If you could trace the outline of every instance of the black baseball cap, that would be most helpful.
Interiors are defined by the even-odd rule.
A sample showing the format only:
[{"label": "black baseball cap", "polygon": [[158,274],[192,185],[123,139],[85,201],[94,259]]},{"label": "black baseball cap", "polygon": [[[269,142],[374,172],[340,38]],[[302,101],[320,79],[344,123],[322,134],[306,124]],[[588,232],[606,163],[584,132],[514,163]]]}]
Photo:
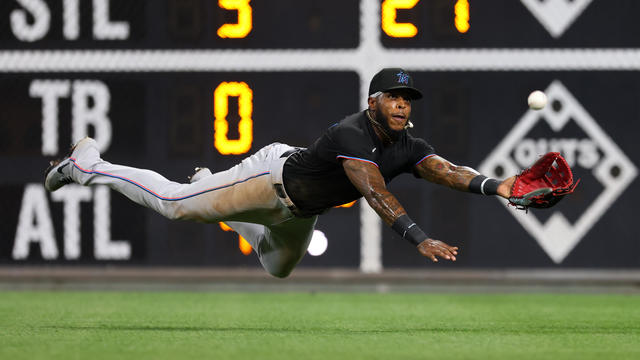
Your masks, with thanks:
[{"label": "black baseball cap", "polygon": [[415,100],[420,99],[423,97],[422,93],[417,89],[413,87],[413,80],[409,73],[403,69],[399,68],[384,68],[374,75],[370,83],[369,92],[369,96],[377,92],[384,92],[396,89],[407,89],[410,94],[411,99]]}]

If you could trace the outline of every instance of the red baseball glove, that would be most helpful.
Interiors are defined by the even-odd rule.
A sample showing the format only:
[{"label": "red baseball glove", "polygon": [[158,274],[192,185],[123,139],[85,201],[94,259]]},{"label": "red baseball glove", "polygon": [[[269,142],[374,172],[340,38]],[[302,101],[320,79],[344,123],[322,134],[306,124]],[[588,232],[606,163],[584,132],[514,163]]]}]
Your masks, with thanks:
[{"label": "red baseball glove", "polygon": [[509,199],[509,204],[525,210],[529,207],[538,208],[547,208],[553,206],[559,202],[564,196],[573,192],[579,181],[573,182],[573,174],[565,159],[557,152],[549,152],[536,161],[530,168],[523,170],[521,174],[517,175],[511,190],[511,196]]}]

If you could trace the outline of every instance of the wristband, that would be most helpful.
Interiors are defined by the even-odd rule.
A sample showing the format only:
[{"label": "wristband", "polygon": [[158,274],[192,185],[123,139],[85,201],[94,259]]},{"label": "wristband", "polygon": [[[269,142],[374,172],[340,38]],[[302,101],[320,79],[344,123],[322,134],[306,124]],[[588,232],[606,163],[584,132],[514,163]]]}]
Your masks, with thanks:
[{"label": "wristband", "polygon": [[496,195],[497,193],[498,186],[500,183],[500,181],[492,178],[489,178],[483,175],[478,175],[472,179],[469,185],[469,192],[485,195]]},{"label": "wristband", "polygon": [[427,235],[419,228],[415,222],[408,217],[408,215],[404,214],[397,218],[392,225],[392,229],[398,233],[402,238],[406,239],[410,242],[416,246],[426,239],[427,239]]}]

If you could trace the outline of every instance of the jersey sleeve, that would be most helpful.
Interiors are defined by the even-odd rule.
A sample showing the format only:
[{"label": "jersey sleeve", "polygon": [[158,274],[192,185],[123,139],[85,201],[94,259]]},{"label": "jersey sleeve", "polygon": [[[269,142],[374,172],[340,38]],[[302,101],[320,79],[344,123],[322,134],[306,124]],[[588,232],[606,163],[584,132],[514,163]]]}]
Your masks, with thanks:
[{"label": "jersey sleeve", "polygon": [[415,167],[423,161],[430,157],[435,155],[435,149],[429,144],[424,140],[420,138],[412,138],[410,142],[410,154],[409,158],[408,171],[413,173],[415,177],[419,177],[415,171]]},{"label": "jersey sleeve", "polygon": [[332,142],[333,148],[332,156],[335,156],[336,161],[341,161],[345,159],[352,159],[367,162],[379,166],[376,161],[375,146],[368,136],[363,133],[362,129],[346,126],[337,125],[331,129],[329,136]]}]

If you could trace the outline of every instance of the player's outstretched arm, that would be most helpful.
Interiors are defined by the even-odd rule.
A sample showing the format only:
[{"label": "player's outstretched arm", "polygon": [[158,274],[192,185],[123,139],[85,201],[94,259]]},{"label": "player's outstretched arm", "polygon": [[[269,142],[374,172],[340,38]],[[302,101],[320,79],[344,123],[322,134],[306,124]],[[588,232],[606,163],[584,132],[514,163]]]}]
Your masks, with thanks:
[{"label": "player's outstretched arm", "polygon": [[[470,167],[456,165],[439,156],[432,156],[419,163],[416,167],[417,172],[422,178],[431,182],[449,187],[461,191],[472,191],[472,187],[470,187],[472,180],[481,174]],[[515,175],[500,182],[497,186],[496,194],[508,199],[510,197],[512,185],[515,180]]]},{"label": "player's outstretched arm", "polygon": [[424,233],[407,215],[405,210],[398,201],[386,188],[383,176],[375,165],[358,160],[344,159],[343,166],[347,175],[352,183],[365,198],[369,204],[383,220],[386,224],[390,226],[403,237],[407,239],[414,244],[422,255],[431,259],[432,261],[437,262],[437,257],[455,261],[458,248],[450,246],[441,241],[428,238]]}]

